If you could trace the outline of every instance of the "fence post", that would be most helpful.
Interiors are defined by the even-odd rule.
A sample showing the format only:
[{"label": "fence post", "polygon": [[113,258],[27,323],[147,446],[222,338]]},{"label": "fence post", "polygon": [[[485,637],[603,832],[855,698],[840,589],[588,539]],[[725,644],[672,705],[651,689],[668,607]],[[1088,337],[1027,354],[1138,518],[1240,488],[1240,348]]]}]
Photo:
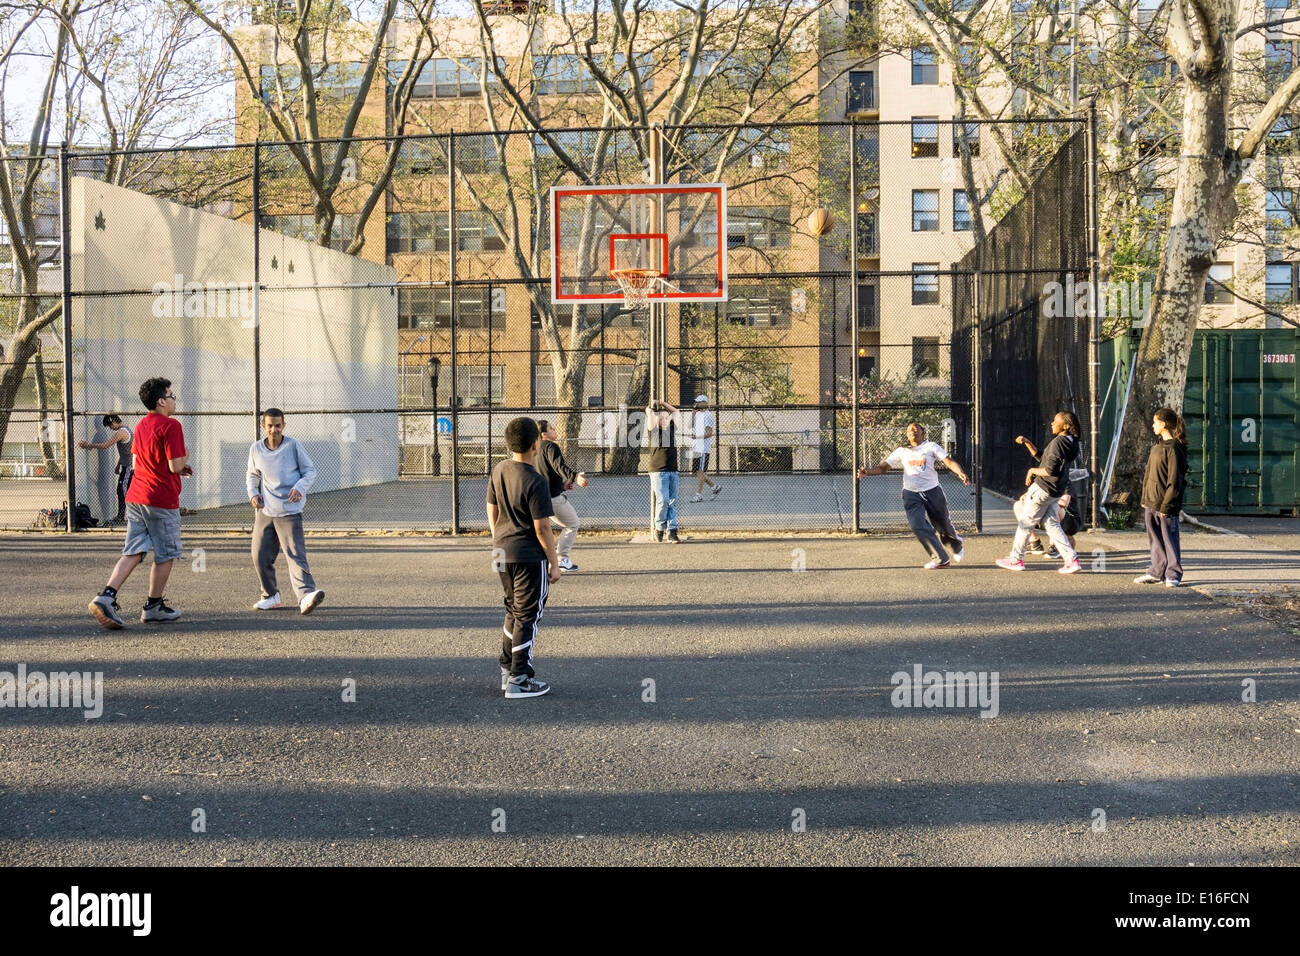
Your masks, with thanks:
[{"label": "fence post", "polygon": [[[459,454],[460,434],[458,424],[458,360],[456,288],[457,247],[458,235],[456,223],[455,183],[456,169],[455,134],[453,129],[448,131],[448,189],[449,267],[448,288],[449,292],[450,354],[450,413],[452,425],[452,457],[451,461],[452,507],[451,534],[458,536],[460,529],[459,470]],[[492,435],[488,434],[488,444],[489,458],[492,445]],[[489,365],[489,401],[491,384],[491,371]]]},{"label": "fence post", "polygon": [[981,270],[981,256],[977,252],[974,275],[971,280],[972,286],[971,344],[972,360],[972,471],[975,487],[975,526],[977,532],[982,532],[982,409],[983,399],[982,376],[982,318],[981,297],[982,293]]},{"label": "fence post", "polygon": [[[65,480],[68,505],[65,511],[66,532],[75,532],[76,494],[74,444],[73,438],[74,426],[72,360],[72,274],[70,233],[71,228],[69,168],[68,150],[66,141],[59,145],[60,221],[61,247],[61,283],[63,331],[63,415]],[[44,419],[40,426],[42,430],[47,428],[48,419]],[[40,291],[31,289],[28,294]]]},{"label": "fence post", "polygon": [[253,403],[255,439],[260,438],[261,391],[260,370],[260,294],[261,290],[260,271],[260,208],[261,204],[260,189],[261,168],[260,161],[260,140],[255,140],[253,146],[252,179],[253,251]]},{"label": "fence post", "polygon": [[1090,428],[1089,447],[1089,469],[1091,473],[1089,501],[1090,507],[1089,525],[1095,529],[1100,525],[1100,502],[1098,498],[1100,425],[1099,382],[1101,319],[1101,304],[1098,300],[1099,290],[1098,204],[1097,191],[1097,115],[1095,99],[1090,102],[1088,117],[1087,183],[1086,192],[1088,196],[1086,213],[1089,238],[1088,253],[1092,308],[1090,320],[1089,358]]},{"label": "fence post", "polygon": [[858,383],[860,338],[858,316],[858,253],[857,124],[852,119],[849,126],[850,135],[849,202],[850,278],[849,301],[851,339],[850,346],[850,372],[853,448],[851,466],[852,494],[852,517],[854,534],[860,531],[861,497],[860,483],[857,474],[860,464],[860,391]]}]

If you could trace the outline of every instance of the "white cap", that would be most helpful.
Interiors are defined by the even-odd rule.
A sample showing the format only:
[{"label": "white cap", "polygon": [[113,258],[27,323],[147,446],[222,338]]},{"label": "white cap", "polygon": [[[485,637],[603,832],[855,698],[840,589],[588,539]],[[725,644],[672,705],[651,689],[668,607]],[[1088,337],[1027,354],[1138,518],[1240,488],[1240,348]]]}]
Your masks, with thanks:
[{"label": "white cap", "polygon": [[700,394],[695,397],[694,401],[697,403],[704,402],[708,402],[708,396],[704,394]]}]

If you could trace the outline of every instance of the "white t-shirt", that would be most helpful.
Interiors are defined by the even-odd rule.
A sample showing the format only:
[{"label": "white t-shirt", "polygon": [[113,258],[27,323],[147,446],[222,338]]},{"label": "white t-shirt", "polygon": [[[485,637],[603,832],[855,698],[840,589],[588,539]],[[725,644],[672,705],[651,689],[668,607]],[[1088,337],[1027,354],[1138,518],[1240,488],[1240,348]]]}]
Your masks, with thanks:
[{"label": "white t-shirt", "polygon": [[716,428],[715,417],[712,411],[708,410],[694,412],[692,423],[693,427],[693,454],[698,457],[709,453],[712,439],[706,435],[709,428]]},{"label": "white t-shirt", "polygon": [[903,469],[903,489],[907,491],[922,492],[937,488],[940,483],[934,463],[948,458],[946,451],[940,445],[928,440],[915,447],[898,447],[885,460],[890,466]]}]

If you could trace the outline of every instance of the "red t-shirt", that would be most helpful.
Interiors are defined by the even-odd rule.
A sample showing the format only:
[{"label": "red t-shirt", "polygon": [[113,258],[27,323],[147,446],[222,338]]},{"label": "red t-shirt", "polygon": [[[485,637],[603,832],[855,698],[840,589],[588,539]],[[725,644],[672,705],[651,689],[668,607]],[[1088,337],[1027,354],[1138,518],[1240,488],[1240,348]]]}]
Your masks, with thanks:
[{"label": "red t-shirt", "polygon": [[134,436],[133,452],[134,460],[134,476],[125,498],[127,502],[165,509],[178,509],[182,482],[180,475],[171,473],[168,466],[169,460],[187,456],[181,423],[174,419],[151,411],[138,423]]}]

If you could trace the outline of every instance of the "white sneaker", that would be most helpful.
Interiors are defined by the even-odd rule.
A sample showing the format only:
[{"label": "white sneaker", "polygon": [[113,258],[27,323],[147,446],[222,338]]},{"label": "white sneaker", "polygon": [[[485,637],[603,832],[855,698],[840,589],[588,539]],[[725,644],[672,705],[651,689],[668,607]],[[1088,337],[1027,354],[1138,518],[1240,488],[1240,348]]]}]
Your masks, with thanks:
[{"label": "white sneaker", "polygon": [[315,608],[321,604],[325,596],[324,590],[314,590],[306,594],[299,603],[300,614],[306,615],[311,613]]},{"label": "white sneaker", "polygon": [[559,566],[561,570],[566,572],[578,570],[578,566],[573,563],[569,557],[565,556],[559,556]]},{"label": "white sneaker", "polygon": [[263,611],[277,609],[282,607],[281,598],[279,592],[271,596],[255,602],[254,609]]},{"label": "white sneaker", "polygon": [[958,548],[951,556],[952,562],[960,564],[964,559],[964,539],[958,538]]},{"label": "white sneaker", "polygon": [[692,503],[697,503],[703,501],[703,495],[697,493],[690,499]]},{"label": "white sneaker", "polygon": [[1161,579],[1158,577],[1145,573],[1133,579],[1133,583],[1140,584],[1150,584],[1159,583]]},{"label": "white sneaker", "polygon": [[925,564],[923,569],[931,570],[947,568],[949,566],[949,562],[945,561],[940,561],[939,559],[935,558]]}]

